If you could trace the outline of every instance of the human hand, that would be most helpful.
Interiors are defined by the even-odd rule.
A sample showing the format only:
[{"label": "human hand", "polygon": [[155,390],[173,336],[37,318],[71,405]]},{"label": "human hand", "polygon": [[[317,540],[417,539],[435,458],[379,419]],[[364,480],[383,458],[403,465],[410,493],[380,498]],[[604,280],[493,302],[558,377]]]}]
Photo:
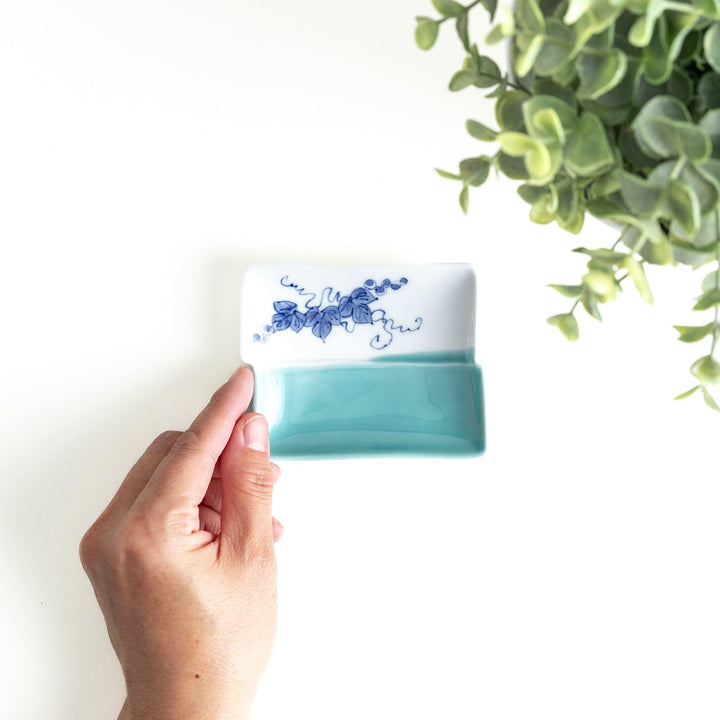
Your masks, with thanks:
[{"label": "human hand", "polygon": [[128,696],[119,717],[126,720],[211,718],[215,720],[247,718],[256,689],[270,656],[275,635],[277,614],[275,543],[283,529],[272,516],[272,491],[280,470],[270,462],[266,419],[257,414],[245,414],[254,389],[251,370],[241,367],[218,391],[186,432],[164,432],[149,447],[133,467],[110,503],[79,544],[81,560],[94,588],[125,677]]}]

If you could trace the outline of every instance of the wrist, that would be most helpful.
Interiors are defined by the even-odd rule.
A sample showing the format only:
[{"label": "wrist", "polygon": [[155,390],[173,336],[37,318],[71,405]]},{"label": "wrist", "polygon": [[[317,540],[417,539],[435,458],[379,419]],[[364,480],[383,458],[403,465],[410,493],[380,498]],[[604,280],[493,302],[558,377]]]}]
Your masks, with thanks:
[{"label": "wrist", "polygon": [[160,688],[147,686],[129,688],[126,700],[118,720],[188,720],[248,720],[252,698],[248,698],[238,692],[231,692],[212,683],[202,683],[202,678],[193,678],[194,682],[172,684]]}]

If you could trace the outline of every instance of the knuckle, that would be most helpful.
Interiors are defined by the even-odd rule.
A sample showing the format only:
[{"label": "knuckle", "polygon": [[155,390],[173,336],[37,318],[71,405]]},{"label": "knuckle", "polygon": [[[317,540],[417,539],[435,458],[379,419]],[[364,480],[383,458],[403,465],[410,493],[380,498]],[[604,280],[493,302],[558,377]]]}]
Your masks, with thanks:
[{"label": "knuckle", "polygon": [[94,523],[84,534],[80,541],[78,550],[81,563],[88,574],[94,569],[100,557],[102,550],[102,544],[97,523]]},{"label": "knuckle", "polygon": [[173,452],[186,457],[201,461],[205,464],[208,464],[214,468],[216,460],[207,449],[202,437],[198,430],[193,425],[184,432],[179,435],[173,446]]},{"label": "knuckle", "polygon": [[112,561],[115,568],[122,571],[129,567],[138,568],[149,564],[158,549],[158,539],[151,537],[147,523],[140,519],[132,519],[122,523],[117,529],[113,538]]},{"label": "knuckle", "polygon": [[271,468],[266,464],[257,463],[259,464],[248,464],[243,471],[243,485],[245,490],[251,494],[264,497],[272,493],[276,480]]}]

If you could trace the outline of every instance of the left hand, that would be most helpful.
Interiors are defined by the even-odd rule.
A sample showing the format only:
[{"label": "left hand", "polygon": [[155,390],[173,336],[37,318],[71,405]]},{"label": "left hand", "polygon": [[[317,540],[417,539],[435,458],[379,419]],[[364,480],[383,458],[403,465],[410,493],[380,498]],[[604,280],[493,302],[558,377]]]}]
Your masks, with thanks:
[{"label": "left hand", "polygon": [[79,551],[93,586],[127,682],[127,700],[119,717],[155,720],[198,717],[244,720],[270,656],[276,630],[277,596],[274,544],[282,529],[272,516],[272,492],[279,470],[269,459],[268,427],[262,415],[245,413],[254,390],[251,370],[242,367],[222,386],[186,432],[165,432],[157,438],[133,467],[110,504],[84,536]]}]

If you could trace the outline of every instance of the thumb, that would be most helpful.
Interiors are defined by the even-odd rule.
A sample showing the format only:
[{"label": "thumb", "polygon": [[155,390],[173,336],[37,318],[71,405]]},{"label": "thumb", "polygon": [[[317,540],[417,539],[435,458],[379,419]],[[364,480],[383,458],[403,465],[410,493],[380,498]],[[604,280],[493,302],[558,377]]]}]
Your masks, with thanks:
[{"label": "thumb", "polygon": [[266,544],[271,550],[273,545],[272,498],[275,476],[269,457],[269,440],[267,423],[262,415],[251,413],[242,417],[236,424],[226,447],[221,456],[220,469],[222,489],[221,524],[221,552],[225,547],[233,554],[260,551]]}]

